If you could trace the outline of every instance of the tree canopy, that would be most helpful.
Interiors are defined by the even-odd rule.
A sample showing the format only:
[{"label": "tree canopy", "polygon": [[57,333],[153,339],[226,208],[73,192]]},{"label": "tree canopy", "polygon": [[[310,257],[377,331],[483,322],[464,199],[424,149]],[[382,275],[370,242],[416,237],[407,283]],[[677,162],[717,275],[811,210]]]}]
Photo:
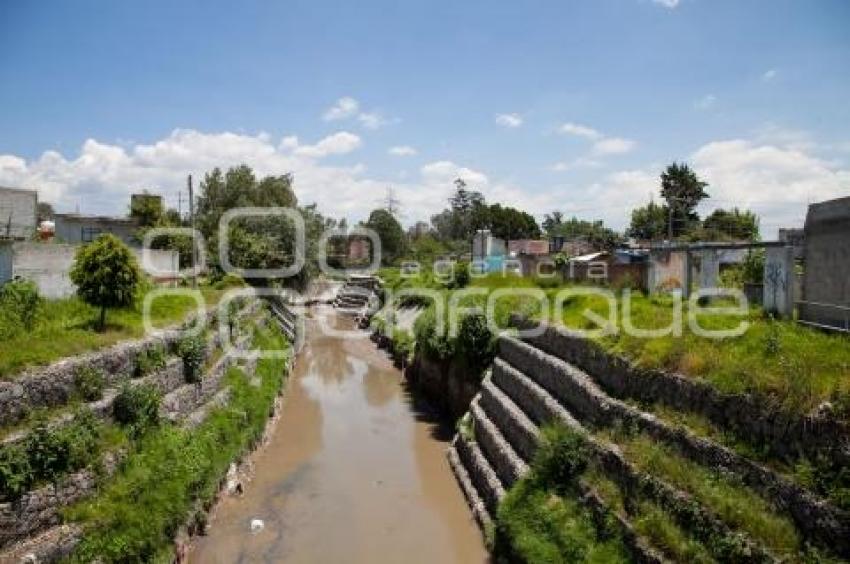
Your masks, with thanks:
[{"label": "tree canopy", "polygon": [[632,209],[631,222],[626,232],[627,236],[640,240],[658,240],[666,237],[668,230],[668,209],[665,205],[661,205],[651,202],[645,206]]},{"label": "tree canopy", "polygon": [[587,241],[597,247],[604,248],[613,248],[621,239],[620,235],[612,229],[605,226],[602,220],[591,221],[583,220],[573,217],[565,221],[561,212],[556,211],[546,215],[543,223],[549,237],[560,236],[568,240],[578,239]]},{"label": "tree canopy", "polygon": [[[381,263],[386,265],[391,264],[404,253],[406,244],[404,231],[399,223],[391,213],[385,209],[376,209],[371,212],[367,221],[364,226],[373,230],[377,233],[381,241]],[[376,251],[372,248],[371,252]]]},{"label": "tree canopy", "polygon": [[665,200],[671,213],[669,220],[671,224],[673,237],[677,237],[693,228],[694,224],[700,220],[695,211],[698,204],[710,195],[705,191],[707,183],[698,178],[695,172],[685,163],[678,163],[674,162],[665,169],[661,176],[661,195]]},{"label": "tree canopy", "polygon": [[133,303],[136,290],[142,278],[135,256],[129,250],[118,238],[111,234],[100,235],[93,243],[82,246],[77,250],[74,264],[69,273],[70,280],[77,286],[77,293],[83,301],[100,309],[100,318],[98,327],[102,330],[105,326],[107,308],[128,306]]}]

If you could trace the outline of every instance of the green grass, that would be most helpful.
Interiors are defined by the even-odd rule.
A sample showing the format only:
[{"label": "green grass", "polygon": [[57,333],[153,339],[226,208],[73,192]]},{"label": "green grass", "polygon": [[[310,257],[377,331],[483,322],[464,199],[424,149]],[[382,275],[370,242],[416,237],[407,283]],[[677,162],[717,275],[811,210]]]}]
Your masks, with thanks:
[{"label": "green grass", "polygon": [[[214,410],[200,426],[190,431],[168,424],[152,429],[139,440],[115,477],[94,497],[66,510],[66,519],[85,526],[84,538],[70,559],[76,562],[88,562],[96,559],[105,562],[168,561],[175,532],[184,523],[197,500],[210,500],[214,496],[219,482],[231,462],[248,449],[252,442],[260,437],[266,424],[269,412],[283,380],[285,359],[262,359],[258,364],[257,372],[262,382],[259,387],[252,386],[240,370],[233,368],[228,371],[227,382],[233,392],[228,406]],[[279,332],[270,329],[256,332],[255,346],[266,350],[283,348],[285,342]]]},{"label": "green grass", "polygon": [[717,515],[733,529],[744,531],[777,555],[797,555],[801,549],[800,539],[790,518],[776,511],[771,504],[752,490],[737,481],[732,477],[696,464],[684,458],[669,448],[641,434],[633,434],[618,430],[605,434],[619,446],[628,460],[635,464],[640,470],[692,495],[696,500]]},{"label": "green grass", "polygon": [[637,509],[636,514],[633,518],[633,523],[636,531],[671,560],[679,562],[688,562],[696,564],[708,564],[716,561],[700,542],[694,539],[678,526],[676,522],[661,507],[649,502],[642,502]]},{"label": "green grass", "polygon": [[[704,380],[723,392],[732,394],[751,393],[763,399],[769,406],[792,414],[807,414],[825,402],[829,402],[836,417],[850,420],[850,339],[842,335],[828,334],[787,321],[774,321],[765,317],[760,309],[754,308],[742,316],[730,316],[705,313],[696,314],[700,324],[707,329],[732,329],[745,320],[750,326],[740,337],[713,339],[695,335],[688,325],[688,305],[683,306],[683,332],[681,336],[641,337],[628,335],[623,329],[623,298],[617,293],[616,334],[594,338],[605,349],[633,360],[640,366],[668,370]],[[554,320],[554,303],[558,293],[576,286],[558,284],[557,278],[540,280],[515,276],[490,275],[470,280],[470,288],[483,288],[487,295],[465,297],[459,305],[484,307],[491,292],[506,288],[541,289],[550,302],[545,318],[575,329],[597,329],[598,325],[584,316],[585,309],[607,318],[609,304],[602,297],[574,295],[565,300],[560,318]],[[631,301],[631,319],[635,328],[659,329],[669,326],[675,310],[670,296],[646,296],[635,292]],[[544,317],[541,306],[534,297],[516,295],[502,297],[495,304],[495,323],[505,329],[511,314],[521,314],[536,318]],[[402,280],[395,269],[382,269],[381,274],[394,287],[412,287],[418,284],[426,288],[440,288],[442,299],[448,303],[450,293],[435,282],[430,273],[423,274],[420,280]]]},{"label": "green grass", "polygon": [[[45,301],[42,307],[33,331],[21,333],[0,342],[0,379],[13,377],[28,367],[47,364],[58,359],[102,348],[124,340],[141,337],[144,333],[141,301],[131,308],[109,310],[106,330],[100,333],[94,329],[100,311],[75,297],[66,299]],[[166,295],[154,301],[151,308],[152,322],[157,327],[163,327],[179,323],[195,310],[195,300],[187,296]],[[206,287],[201,289],[208,308],[217,303],[225,291]]]},{"label": "green grass", "polygon": [[589,453],[581,436],[560,424],[542,428],[542,441],[533,461],[530,473],[511,488],[499,506],[496,517],[495,536],[495,550],[511,559],[531,563],[553,563],[592,562],[597,563],[628,562],[629,558],[616,526],[608,523],[600,527],[595,521],[589,510],[578,501],[578,481],[589,465]]}]

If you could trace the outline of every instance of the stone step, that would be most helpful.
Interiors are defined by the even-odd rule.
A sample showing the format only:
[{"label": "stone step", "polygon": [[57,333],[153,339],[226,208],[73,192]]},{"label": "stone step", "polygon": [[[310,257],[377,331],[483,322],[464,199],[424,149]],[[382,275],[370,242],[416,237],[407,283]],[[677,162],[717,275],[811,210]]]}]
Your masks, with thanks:
[{"label": "stone step", "polygon": [[458,434],[452,444],[456,450],[463,465],[471,479],[472,483],[491,515],[497,511],[498,504],[505,494],[505,490],[495,471],[478,445],[474,440],[469,440]]},{"label": "stone step", "polygon": [[570,413],[550,394],[530,378],[497,356],[494,360],[492,372],[492,381],[502,391],[538,426],[551,422],[561,422],[572,428],[583,428]]},{"label": "stone step", "polygon": [[[470,409],[476,441],[494,469],[503,485],[508,488],[528,472],[528,466],[519,456],[481,406],[476,398],[471,404]],[[507,426],[511,426],[511,422],[507,421]]]},{"label": "stone step", "polygon": [[709,468],[720,469],[737,475],[743,483],[788,514],[806,539],[835,551],[844,556],[850,555],[850,512],[839,509],[793,481],[711,440],[699,437],[686,428],[674,427],[655,417],[608,395],[584,372],[563,360],[512,337],[504,336],[499,339],[499,358],[526,374],[554,397],[583,423],[606,427],[621,424],[627,424],[646,433],[656,440],[674,447],[681,454],[696,463]]},{"label": "stone step", "polygon": [[492,521],[490,514],[487,509],[485,504],[472,482],[471,477],[464,466],[454,445],[448,448],[447,455],[450,466],[457,480],[460,485],[469,506],[482,531],[486,529]]},{"label": "stone step", "polygon": [[494,383],[490,377],[483,381],[479,399],[480,404],[488,414],[492,420],[496,421],[501,432],[510,443],[519,456],[527,462],[532,460],[539,441],[539,431],[537,427],[528,417],[523,410]]}]

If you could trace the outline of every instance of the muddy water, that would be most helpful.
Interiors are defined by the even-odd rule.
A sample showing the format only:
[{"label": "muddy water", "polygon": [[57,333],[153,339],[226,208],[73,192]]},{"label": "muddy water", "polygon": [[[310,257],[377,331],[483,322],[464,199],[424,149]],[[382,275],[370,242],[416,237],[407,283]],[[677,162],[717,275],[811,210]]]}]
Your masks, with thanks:
[{"label": "muddy water", "polygon": [[[308,321],[308,339],[289,382],[282,412],[269,443],[252,456],[253,470],[242,497],[225,498],[213,514],[209,536],[198,538],[190,557],[193,563],[269,562],[344,563],[412,562],[483,562],[487,559],[482,540],[448,465],[445,452],[452,430],[438,423],[427,408],[417,403],[404,389],[401,374],[368,339],[349,339],[325,335],[316,320],[320,317],[339,326],[346,323],[325,306],[313,309],[315,319]],[[266,528],[256,534],[249,531],[252,519],[263,519]]]}]

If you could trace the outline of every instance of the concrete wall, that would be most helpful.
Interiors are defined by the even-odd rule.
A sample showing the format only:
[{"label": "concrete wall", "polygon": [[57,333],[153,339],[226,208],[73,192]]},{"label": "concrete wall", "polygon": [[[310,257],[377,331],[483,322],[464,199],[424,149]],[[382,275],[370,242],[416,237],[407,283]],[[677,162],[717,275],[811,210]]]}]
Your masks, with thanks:
[{"label": "concrete wall", "polygon": [[[67,275],[73,264],[77,246],[73,245],[18,242],[0,246],[0,283],[18,277],[34,281],[38,286],[42,296],[52,299],[67,297],[75,293],[75,287]],[[179,257],[177,251],[151,250],[149,262],[162,272],[168,270],[173,273],[170,277],[176,277],[179,265]],[[132,249],[142,267],[141,249]],[[7,264],[11,261],[11,268],[3,268],[3,264]],[[156,278],[164,278],[158,272]]]},{"label": "concrete wall", "polygon": [[[126,244],[136,246],[140,244],[135,240],[134,235],[138,227],[135,222],[124,218],[112,218],[96,216],[79,216],[75,214],[56,214],[54,219],[55,223],[55,236],[60,242],[68,244],[77,244],[89,242],[98,234],[111,233],[120,239]],[[87,230],[90,235],[89,240],[84,240],[84,234]]]},{"label": "concrete wall", "polygon": [[0,188],[0,238],[27,239],[34,235],[36,227],[37,192],[33,190],[27,190],[7,188]]},{"label": "concrete wall", "polygon": [[669,290],[673,288],[682,288],[687,284],[688,274],[686,268],[688,261],[686,251],[676,251],[652,250],[650,254],[648,278],[647,282],[650,292],[656,292],[662,290]]},{"label": "concrete wall", "polygon": [[[803,286],[803,301],[850,307],[850,197],[809,205],[805,226],[805,266]],[[801,318],[818,323],[843,326],[847,313],[833,308],[818,306],[804,306],[800,308]]]}]

